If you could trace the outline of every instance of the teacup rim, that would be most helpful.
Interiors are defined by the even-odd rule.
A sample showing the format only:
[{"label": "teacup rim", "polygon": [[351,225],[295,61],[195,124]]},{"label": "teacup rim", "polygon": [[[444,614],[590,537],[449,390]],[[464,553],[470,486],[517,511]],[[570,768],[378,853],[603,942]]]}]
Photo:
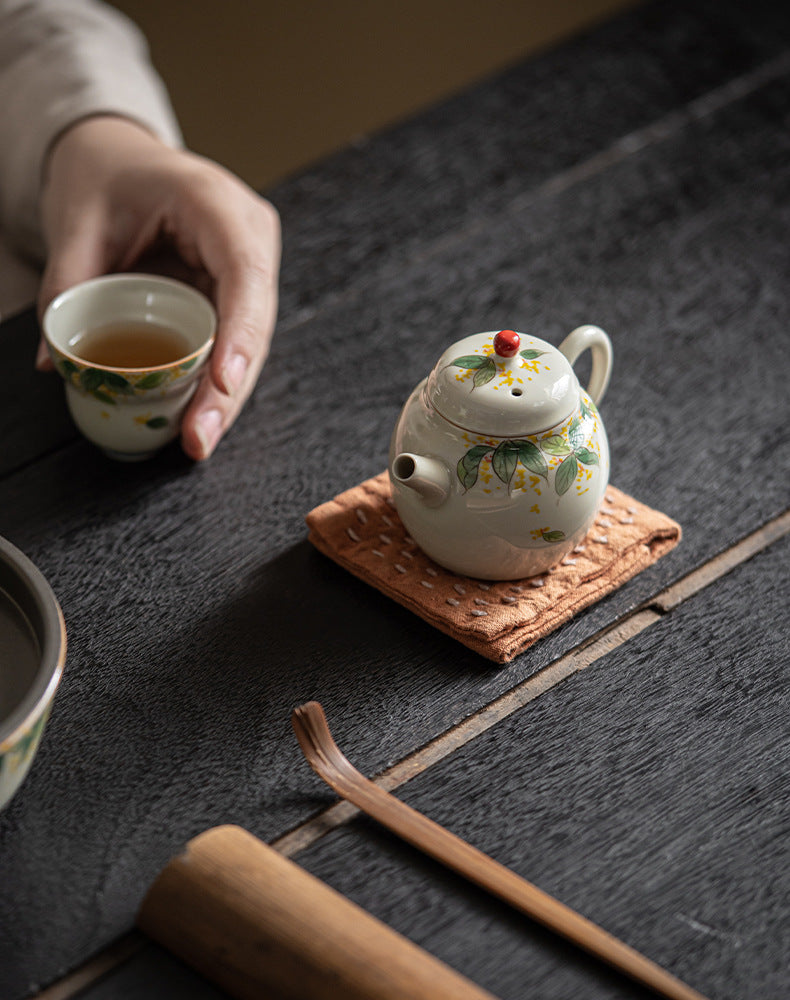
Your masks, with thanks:
[{"label": "teacup rim", "polygon": [[[218,318],[214,305],[206,295],[199,290],[178,279],[141,272],[120,272],[88,279],[71,286],[58,294],[49,304],[44,313],[41,325],[43,335],[48,345],[57,353],[80,367],[94,369],[98,371],[136,374],[172,370],[191,362],[211,351],[215,343]],[[174,288],[208,308],[212,323],[212,333],[199,347],[175,360],[164,364],[135,367],[113,366],[90,362],[55,342],[48,329],[48,319],[55,313],[62,303],[81,291],[102,284],[114,283],[121,284],[136,282]]]}]

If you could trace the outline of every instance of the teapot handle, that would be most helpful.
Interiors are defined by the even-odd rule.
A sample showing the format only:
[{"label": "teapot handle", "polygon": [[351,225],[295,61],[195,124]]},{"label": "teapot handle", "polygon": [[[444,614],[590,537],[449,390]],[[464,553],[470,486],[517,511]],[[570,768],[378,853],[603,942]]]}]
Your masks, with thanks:
[{"label": "teapot handle", "polygon": [[607,334],[595,325],[584,325],[575,329],[563,340],[558,349],[572,365],[588,347],[592,352],[592,369],[589,385],[586,390],[597,406],[602,399],[608,386],[612,368],[613,358],[612,344]]}]

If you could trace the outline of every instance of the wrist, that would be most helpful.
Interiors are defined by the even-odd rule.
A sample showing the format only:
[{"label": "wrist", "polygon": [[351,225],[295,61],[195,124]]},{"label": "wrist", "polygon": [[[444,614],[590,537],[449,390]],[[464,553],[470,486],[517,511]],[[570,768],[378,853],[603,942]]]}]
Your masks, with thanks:
[{"label": "wrist", "polygon": [[91,161],[98,159],[111,159],[119,155],[127,156],[135,150],[142,149],[150,154],[151,149],[165,146],[148,128],[132,119],[112,114],[95,114],[77,120],[58,134],[51,144],[44,166],[44,184],[53,171],[58,169],[63,161],[85,164],[88,156]]}]

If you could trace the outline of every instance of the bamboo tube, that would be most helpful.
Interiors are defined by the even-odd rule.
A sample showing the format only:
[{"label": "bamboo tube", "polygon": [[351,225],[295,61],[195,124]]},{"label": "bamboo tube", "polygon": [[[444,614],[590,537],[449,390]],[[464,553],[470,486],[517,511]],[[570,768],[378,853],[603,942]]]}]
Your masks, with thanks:
[{"label": "bamboo tube", "polygon": [[150,936],[239,1000],[260,1000],[277,995],[278,1000],[480,1000],[496,999],[243,829],[229,825],[208,830],[188,843],[185,852],[171,861],[152,884],[138,915],[138,925]]}]

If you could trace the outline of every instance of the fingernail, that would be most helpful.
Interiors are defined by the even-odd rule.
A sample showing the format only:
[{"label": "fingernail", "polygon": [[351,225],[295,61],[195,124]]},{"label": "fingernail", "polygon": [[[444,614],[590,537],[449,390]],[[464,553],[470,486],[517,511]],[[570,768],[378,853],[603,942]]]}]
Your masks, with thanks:
[{"label": "fingernail", "polygon": [[201,446],[203,458],[207,458],[213,452],[220,438],[222,426],[222,416],[219,410],[212,409],[198,416],[196,424],[196,433]]},{"label": "fingernail", "polygon": [[223,368],[221,374],[222,386],[227,395],[233,395],[240,387],[245,375],[248,365],[247,359],[243,356],[239,354],[232,355]]}]

